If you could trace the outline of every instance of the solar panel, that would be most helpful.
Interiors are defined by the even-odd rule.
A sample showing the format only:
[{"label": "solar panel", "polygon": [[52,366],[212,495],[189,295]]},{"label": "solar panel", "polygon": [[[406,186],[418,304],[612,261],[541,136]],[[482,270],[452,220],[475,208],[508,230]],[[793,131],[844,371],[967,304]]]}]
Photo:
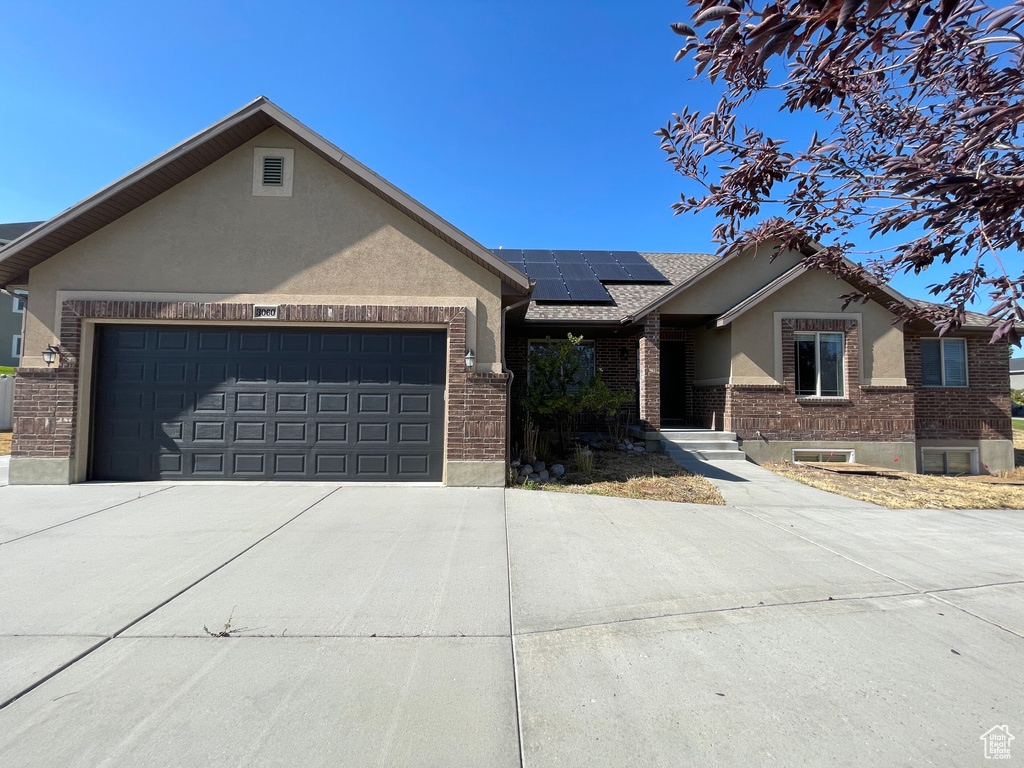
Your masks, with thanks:
[{"label": "solar panel", "polygon": [[648,264],[648,263],[639,252],[631,251],[614,251],[610,253],[620,265],[627,266],[633,264]]},{"label": "solar panel", "polygon": [[590,264],[605,263],[615,263],[615,258],[610,252],[604,251],[584,251],[580,253]]},{"label": "solar panel", "polygon": [[553,263],[554,260],[552,251],[548,250],[524,250],[523,253],[524,260],[528,263],[534,262],[547,263]]},{"label": "solar panel", "polygon": [[658,270],[645,261],[643,264],[634,264],[624,265],[626,270],[629,274],[633,281],[642,282],[670,282]]},{"label": "solar panel", "polygon": [[558,268],[565,279],[597,281],[597,277],[589,265],[583,262],[580,263],[559,261]]},{"label": "solar panel", "polygon": [[527,262],[525,265],[525,271],[530,278],[537,279],[549,278],[560,279],[562,276],[559,271],[559,267],[553,263]]},{"label": "solar panel", "polygon": [[510,263],[523,262],[522,249],[493,249],[491,252]]},{"label": "solar panel", "polygon": [[619,282],[632,282],[632,279],[626,269],[616,263],[597,263],[592,265],[594,271],[600,281]]},{"label": "solar panel", "polygon": [[581,252],[577,251],[563,250],[558,250],[553,252],[555,260],[560,263],[566,262],[573,263],[584,263],[585,259]]},{"label": "solar panel", "polygon": [[611,302],[611,298],[606,289],[600,283],[595,280],[566,280],[566,286],[573,302],[590,302],[592,303]]},{"label": "solar panel", "polygon": [[571,301],[570,296],[563,282],[559,279],[554,279],[547,278],[543,279],[538,279],[535,287],[532,296],[535,301]]}]

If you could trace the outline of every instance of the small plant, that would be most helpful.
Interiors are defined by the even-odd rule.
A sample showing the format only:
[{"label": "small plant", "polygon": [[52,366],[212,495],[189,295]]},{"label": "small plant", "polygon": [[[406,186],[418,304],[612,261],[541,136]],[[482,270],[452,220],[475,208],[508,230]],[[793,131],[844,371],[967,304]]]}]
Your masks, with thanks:
[{"label": "small plant", "polygon": [[518,475],[518,468],[510,466],[507,471],[507,487],[511,487],[517,485]]},{"label": "small plant", "polygon": [[582,473],[590,476],[594,470],[594,454],[586,444],[578,444],[575,449],[574,456],[577,470]]},{"label": "small plant", "polygon": [[235,608],[233,607],[228,619],[220,631],[216,632],[212,631],[204,624],[203,629],[209,636],[221,638],[226,637],[232,637],[232,632],[241,632],[246,630],[244,629],[232,629],[233,612]]},{"label": "small plant", "polygon": [[528,416],[524,423],[524,434],[522,458],[525,462],[530,463],[536,461],[537,457],[538,445],[540,432],[538,428]]}]

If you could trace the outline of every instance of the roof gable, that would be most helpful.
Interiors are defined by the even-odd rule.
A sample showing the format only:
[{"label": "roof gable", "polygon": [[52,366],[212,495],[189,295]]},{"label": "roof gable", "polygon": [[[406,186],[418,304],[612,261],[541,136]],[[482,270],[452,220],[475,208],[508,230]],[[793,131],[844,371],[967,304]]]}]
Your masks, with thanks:
[{"label": "roof gable", "polygon": [[529,278],[477,242],[292,117],[262,96],[222,120],[188,139],[89,197],[0,248],[0,286],[6,285],[38,264],[140,206],[216,161],[273,126],[278,126],[368,190],[381,198],[437,237],[499,278],[514,292],[524,294],[529,290]]}]

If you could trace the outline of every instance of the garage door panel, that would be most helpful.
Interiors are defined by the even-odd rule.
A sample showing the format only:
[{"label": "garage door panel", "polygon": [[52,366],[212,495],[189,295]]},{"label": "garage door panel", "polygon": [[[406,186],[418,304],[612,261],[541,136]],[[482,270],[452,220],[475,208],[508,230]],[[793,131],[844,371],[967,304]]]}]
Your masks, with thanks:
[{"label": "garage door panel", "polygon": [[98,335],[92,476],[99,479],[215,478],[224,479],[395,479],[440,480],[442,467],[446,341],[444,331],[351,331],[188,327],[184,328],[101,326]]}]

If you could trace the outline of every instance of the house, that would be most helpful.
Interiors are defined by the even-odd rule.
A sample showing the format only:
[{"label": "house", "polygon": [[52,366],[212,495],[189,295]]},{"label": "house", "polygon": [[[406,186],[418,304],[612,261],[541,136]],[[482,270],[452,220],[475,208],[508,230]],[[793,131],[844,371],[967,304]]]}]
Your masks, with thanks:
[{"label": "house", "polygon": [[1009,361],[1010,381],[1010,388],[1016,390],[1024,389],[1024,358],[1014,358]]},{"label": "house", "polygon": [[[17,292],[0,292],[0,367],[17,367],[21,356],[24,309],[26,302],[26,294]],[[21,223],[0,224],[0,247],[35,227],[42,222],[25,222]]]},{"label": "house", "polygon": [[528,348],[548,335],[579,332],[608,381],[639,390],[629,414],[652,440],[666,424],[689,424],[733,431],[753,459],[791,458],[793,449],[846,451],[858,461],[954,471],[967,455],[973,469],[1012,467],[1006,346],[990,346],[979,320],[948,340],[897,318],[887,303],[910,301],[878,288],[872,301],[842,310],[838,294],[849,292],[830,275],[803,270],[799,256],[668,254],[490,251],[262,97],[0,249],[0,286],[31,293],[16,393],[11,483],[41,483],[168,478],[442,481],[450,485],[503,485],[509,449],[510,402],[526,381]]}]

